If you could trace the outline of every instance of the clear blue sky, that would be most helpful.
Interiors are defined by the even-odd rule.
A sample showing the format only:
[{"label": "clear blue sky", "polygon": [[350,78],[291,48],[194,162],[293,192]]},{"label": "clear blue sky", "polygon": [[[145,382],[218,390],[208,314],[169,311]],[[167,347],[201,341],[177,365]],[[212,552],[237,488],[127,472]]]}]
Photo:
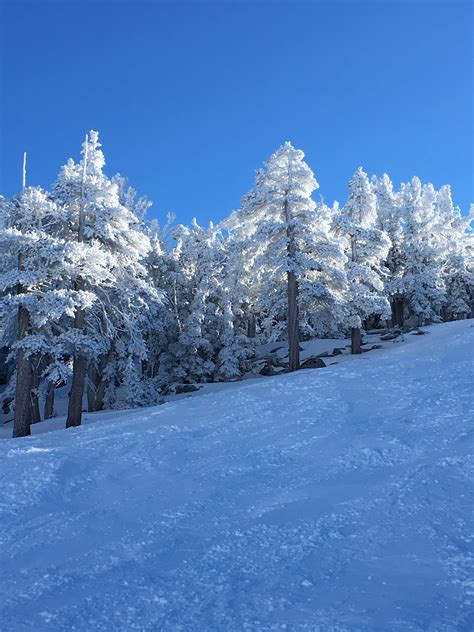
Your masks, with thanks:
[{"label": "clear blue sky", "polygon": [[219,220],[238,205],[241,196],[252,185],[255,169],[286,139],[304,150],[320,184],[320,192],[328,202],[345,200],[347,181],[360,163],[370,174],[388,172],[396,184],[415,175],[438,186],[450,182],[456,202],[466,211],[473,196],[473,2],[458,0],[368,1],[254,2],[149,2],[39,1],[27,3],[6,0],[1,18],[1,135],[0,192],[7,196],[20,188],[22,150],[29,152],[28,183],[49,186],[68,156],[78,157],[83,136],[88,129],[99,129],[110,175],[118,171],[128,176],[132,185],[155,202],[150,215],[162,219],[167,211],[174,211],[179,222]]}]

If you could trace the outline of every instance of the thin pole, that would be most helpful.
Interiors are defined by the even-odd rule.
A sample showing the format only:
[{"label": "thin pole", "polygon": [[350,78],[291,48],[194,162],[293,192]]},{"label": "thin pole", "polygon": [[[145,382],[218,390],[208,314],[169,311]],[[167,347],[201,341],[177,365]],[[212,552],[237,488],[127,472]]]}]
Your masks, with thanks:
[{"label": "thin pole", "polygon": [[27,154],[28,153],[24,152],[23,156],[23,160],[22,179],[22,192],[24,192],[26,187],[26,168]]}]

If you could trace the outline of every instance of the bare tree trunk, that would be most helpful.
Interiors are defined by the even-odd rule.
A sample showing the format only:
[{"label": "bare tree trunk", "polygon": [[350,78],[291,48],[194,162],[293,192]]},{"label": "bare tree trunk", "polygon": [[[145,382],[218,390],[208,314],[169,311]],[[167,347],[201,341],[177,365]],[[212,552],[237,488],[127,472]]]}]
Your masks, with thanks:
[{"label": "bare tree trunk", "polygon": [[[151,377],[152,368],[151,367],[149,360],[146,359],[141,361],[141,367],[142,375],[147,377]],[[89,370],[89,380],[91,376],[90,373],[90,368]]]},{"label": "bare tree trunk", "polygon": [[398,297],[393,300],[392,306],[393,320],[395,325],[399,326],[403,326],[404,322],[404,302],[403,298]]},{"label": "bare tree trunk", "polygon": [[51,419],[54,415],[54,408],[55,388],[55,384],[51,380],[48,384],[47,393],[44,406],[44,419]]},{"label": "bare tree trunk", "polygon": [[31,413],[30,420],[31,424],[40,422],[41,418],[39,406],[39,399],[37,390],[39,386],[39,368],[38,364],[39,360],[37,356],[35,356],[32,361],[32,366],[31,373],[32,377],[31,390]]},{"label": "bare tree trunk", "polygon": [[[24,349],[19,349],[17,357],[17,366],[15,396],[15,407],[13,437],[20,437],[30,435],[31,401],[32,375],[31,359],[26,357]],[[29,313],[25,307],[20,306],[18,310],[18,340],[22,340],[26,335],[29,324]]]},{"label": "bare tree trunk", "polygon": [[[289,355],[289,371],[293,371],[300,368],[299,333],[298,289],[298,282],[295,273],[289,270],[287,273],[287,291],[288,293],[287,324]],[[284,206],[288,244],[287,248],[288,258],[290,265],[295,263],[296,253],[296,245],[294,235],[294,228],[291,222],[288,205],[287,197],[285,197]]]},{"label": "bare tree trunk", "polygon": [[247,334],[248,338],[255,338],[256,336],[256,319],[254,314],[250,314],[248,317],[247,328]]},{"label": "bare tree trunk", "polygon": [[103,369],[103,363],[102,358],[99,362],[99,366],[93,363],[90,364],[88,371],[88,378],[89,382],[87,390],[88,408],[89,413],[103,410],[103,400],[105,388],[105,383],[103,383],[103,377],[102,373]]},{"label": "bare tree trunk", "polygon": [[360,354],[361,352],[361,333],[360,328],[352,328],[351,333],[351,354]]},{"label": "bare tree trunk", "polygon": [[[104,377],[104,372],[107,367],[114,359],[114,347],[112,344],[108,353],[101,356],[96,363],[91,363],[88,370],[88,376],[89,382],[87,390],[88,408],[88,412],[96,412],[104,409],[104,401],[108,379]],[[155,369],[156,364],[151,364],[145,360],[142,363],[142,368],[149,377],[154,377]]]},{"label": "bare tree trunk", "polygon": [[[361,354],[361,333],[360,328],[351,328],[351,354]],[[354,236],[351,236],[351,256],[352,262],[356,262],[356,240]]]},{"label": "bare tree trunk", "polygon": [[288,272],[288,331],[289,353],[289,369],[291,372],[300,368],[299,331],[298,297],[298,283],[295,274],[291,272]]}]

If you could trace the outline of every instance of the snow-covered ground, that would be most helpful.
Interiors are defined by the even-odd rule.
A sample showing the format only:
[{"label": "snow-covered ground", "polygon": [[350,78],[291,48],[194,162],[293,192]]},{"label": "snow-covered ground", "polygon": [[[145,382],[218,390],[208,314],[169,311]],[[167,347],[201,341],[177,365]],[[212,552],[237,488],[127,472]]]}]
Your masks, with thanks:
[{"label": "snow-covered ground", "polygon": [[[328,366],[361,360],[361,356],[354,356],[350,354],[350,339],[329,339],[316,339],[300,342],[301,351],[300,356],[302,361],[320,354],[331,353],[336,347],[343,352],[336,357],[326,357],[322,359]],[[268,376],[262,376],[254,373],[246,375],[243,380],[232,382],[225,382],[205,383],[198,385],[198,390],[188,393],[172,394],[161,397],[161,402],[171,402],[186,398],[207,394],[242,386],[242,381],[248,384],[256,380],[268,379]],[[32,434],[37,434],[65,427],[70,384],[55,390],[55,418],[35,425],[31,427]],[[283,364],[288,362],[288,348],[286,342],[273,342],[256,347],[257,357],[261,359],[257,364],[257,370],[264,366],[266,358],[271,354],[278,358]],[[380,340],[380,333],[364,334],[364,351],[379,354],[381,350],[393,348],[393,344],[411,342],[411,336],[402,336],[393,341],[386,341]],[[0,439],[11,438],[13,429],[13,413],[10,411],[4,414],[0,408]],[[83,423],[87,424],[113,420],[117,418],[117,412],[92,413],[83,414]],[[40,397],[40,411],[44,409],[44,401]],[[84,410],[87,410],[87,399],[84,394]],[[372,350],[373,345],[377,345],[380,349]],[[275,369],[276,374],[284,369]]]},{"label": "snow-covered ground", "polygon": [[330,367],[237,383],[228,388],[147,409],[97,414],[97,423],[0,443],[0,630],[7,632],[39,631],[206,631],[419,632],[471,632],[474,628],[474,407],[473,378],[474,325],[472,320],[430,327],[426,336],[406,336],[403,342]]}]

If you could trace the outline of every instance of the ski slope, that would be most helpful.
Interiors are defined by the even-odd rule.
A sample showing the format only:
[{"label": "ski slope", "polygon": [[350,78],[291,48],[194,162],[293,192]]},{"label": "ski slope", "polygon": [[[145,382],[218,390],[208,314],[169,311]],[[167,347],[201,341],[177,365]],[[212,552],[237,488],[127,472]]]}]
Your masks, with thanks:
[{"label": "ski slope", "polygon": [[406,336],[405,342],[347,363],[253,382],[148,409],[101,414],[93,425],[0,442],[0,630],[7,632],[131,631],[202,632],[213,631],[410,632],[472,632],[474,628],[474,411],[473,376],[474,328],[472,320],[430,327],[426,336]]}]

